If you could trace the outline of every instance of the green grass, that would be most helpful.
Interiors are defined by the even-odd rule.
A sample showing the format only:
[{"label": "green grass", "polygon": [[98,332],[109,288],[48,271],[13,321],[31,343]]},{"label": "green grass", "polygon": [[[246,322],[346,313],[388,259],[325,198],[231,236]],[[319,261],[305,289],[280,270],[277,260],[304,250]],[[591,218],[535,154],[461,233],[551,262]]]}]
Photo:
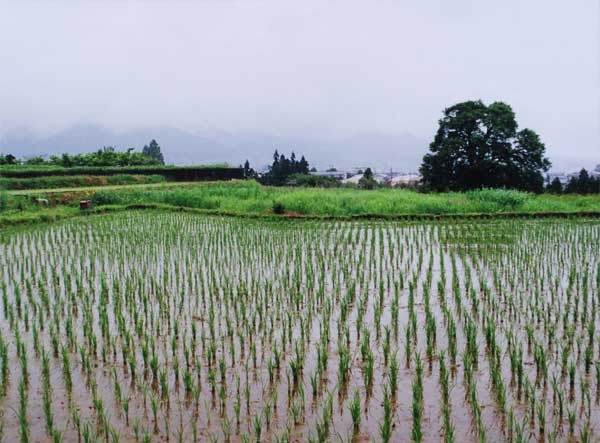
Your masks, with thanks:
[{"label": "green grass", "polygon": [[516,212],[521,213],[544,212],[587,212],[600,211],[600,196],[569,196],[537,195],[507,190],[484,190],[459,193],[424,194],[409,190],[391,189],[363,190],[352,188],[302,188],[266,187],[250,181],[199,184],[185,189],[175,188],[164,189],[126,190],[115,192],[97,192],[93,198],[95,205],[116,204],[121,205],[151,203],[184,207],[239,214],[265,214],[271,212],[275,202],[283,204],[286,212],[300,215],[321,216],[400,215],[404,214],[455,215],[459,214]]},{"label": "green grass", "polygon": [[[284,208],[284,216],[311,217],[372,217],[389,218],[445,216],[505,217],[534,215],[545,216],[579,214],[600,215],[600,196],[561,196],[546,194],[538,195],[508,190],[482,190],[460,193],[425,194],[403,189],[390,189],[364,190],[353,188],[299,188],[262,186],[253,181],[232,181],[228,182],[181,183],[165,183],[154,185],[141,185],[32,191],[23,195],[22,191],[0,192],[0,227],[22,224],[28,224],[64,218],[79,214],[78,203],[80,199],[92,198],[94,210],[88,212],[110,212],[138,208],[166,210],[178,209],[192,212],[255,217],[280,217],[273,214],[273,204],[280,203]],[[50,207],[45,207],[36,201],[36,197],[49,198]]]},{"label": "green grass", "polygon": [[29,209],[21,211],[0,212],[0,230],[3,230],[12,226],[27,225],[36,225],[41,223],[52,222],[73,217],[82,214],[77,208],[65,206],[60,206],[58,207],[38,209]]}]

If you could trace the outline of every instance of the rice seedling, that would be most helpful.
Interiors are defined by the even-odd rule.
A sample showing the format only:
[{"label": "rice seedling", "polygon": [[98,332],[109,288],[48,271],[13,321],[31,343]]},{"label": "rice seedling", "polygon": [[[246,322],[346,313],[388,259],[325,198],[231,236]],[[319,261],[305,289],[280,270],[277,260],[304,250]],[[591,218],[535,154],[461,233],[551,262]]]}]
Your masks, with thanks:
[{"label": "rice seedling", "polygon": [[374,364],[375,360],[374,355],[370,349],[367,354],[365,364],[363,370],[363,374],[365,389],[367,393],[367,397],[369,397],[372,391],[374,374]]},{"label": "rice seedling", "polygon": [[412,402],[411,409],[413,422],[412,423],[411,440],[416,443],[420,443],[423,438],[422,420],[423,408],[423,373],[422,362],[419,354],[417,354],[415,359],[416,369],[416,374],[412,386]]},{"label": "rice seedling", "polygon": [[574,434],[575,427],[577,415],[576,416],[576,411],[574,410],[569,409],[567,412],[568,421],[569,425],[569,435],[573,436]]},{"label": "rice seedling", "polygon": [[158,425],[158,417],[159,403],[159,399],[155,395],[151,395],[151,405],[153,420],[153,430],[154,434],[158,434],[159,430]]},{"label": "rice seedling", "polygon": [[393,399],[395,399],[397,391],[398,383],[398,378],[399,366],[397,357],[394,353],[389,366],[388,375],[388,382],[390,394]]},{"label": "rice seedling", "polygon": [[261,441],[262,427],[262,423],[260,415],[255,415],[252,424],[253,422],[253,429],[256,443],[260,443]]},{"label": "rice seedling", "polygon": [[[52,442],[55,443],[62,443],[63,439],[63,434],[60,430],[56,429],[52,429]],[[117,439],[113,438],[112,440],[111,438],[111,443],[118,443],[119,441],[117,437]]]},{"label": "rice seedling", "polygon": [[[384,410],[383,419],[379,426],[379,431],[382,443],[389,443],[392,435],[393,422],[392,411],[392,400],[386,387],[383,395],[383,408]],[[413,432],[413,439],[414,437],[414,430]]]},{"label": "rice seedling", "polygon": [[345,388],[348,380],[350,368],[350,352],[348,348],[344,346],[340,346],[338,350],[339,363],[338,370],[338,381],[342,389]]},{"label": "rice seedling", "polygon": [[28,443],[30,440],[30,432],[29,421],[27,415],[28,394],[26,389],[26,385],[25,380],[21,379],[18,386],[19,398],[19,404],[17,412],[17,416],[19,424],[19,441],[22,443]]},{"label": "rice seedling", "polygon": [[360,396],[358,390],[355,390],[354,394],[348,408],[351,415],[353,426],[353,433],[357,433],[360,427],[361,417],[361,405]]}]

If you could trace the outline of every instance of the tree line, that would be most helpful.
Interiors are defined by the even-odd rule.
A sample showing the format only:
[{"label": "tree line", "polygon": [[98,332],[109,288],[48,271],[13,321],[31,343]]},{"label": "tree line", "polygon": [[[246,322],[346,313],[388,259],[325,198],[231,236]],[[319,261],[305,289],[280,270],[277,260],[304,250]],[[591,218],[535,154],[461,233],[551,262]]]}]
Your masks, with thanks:
[{"label": "tree line", "polygon": [[563,184],[558,177],[554,178],[546,187],[547,192],[555,194],[596,194],[600,193],[600,176],[592,177],[586,169],[582,169],[577,176],[571,177],[567,183],[563,186]]},{"label": "tree line", "polygon": [[[545,188],[543,174],[549,170],[551,163],[545,155],[545,146],[536,132],[528,128],[519,129],[512,106],[502,102],[496,102],[486,105],[480,100],[459,103],[445,109],[439,123],[438,129],[419,170],[422,178],[419,190],[427,192],[465,191],[484,188],[506,188],[538,193],[545,192],[562,192],[585,193],[597,192],[597,180],[582,171],[579,177],[570,181],[564,189],[556,181]],[[275,151],[272,163],[267,172],[260,176],[252,169],[247,160],[244,166],[245,176],[249,178],[258,178],[262,183],[270,185],[290,185],[311,183],[302,177],[309,174],[309,165],[304,156],[298,162],[293,151],[289,159]],[[359,182],[360,187],[370,189],[378,186],[370,169]]]},{"label": "tree line", "polygon": [[0,165],[24,165],[28,166],[37,165],[44,165],[66,167],[88,166],[99,167],[141,166],[164,165],[164,158],[159,145],[154,139],[149,144],[144,146],[141,152],[137,152],[132,148],[122,151],[118,151],[113,147],[109,146],[90,153],[53,155],[46,159],[41,156],[36,156],[26,159],[19,159],[11,154],[0,154]]},{"label": "tree line", "polygon": [[[544,187],[544,173],[550,169],[551,162],[545,155],[545,145],[538,134],[530,128],[519,128],[515,114],[510,105],[502,102],[496,102],[486,105],[480,100],[458,103],[445,109],[433,139],[419,169],[422,179],[418,189],[425,192],[465,191],[484,188],[503,188],[539,193],[543,192],[589,194],[600,192],[600,177],[593,177],[584,169],[564,186],[557,178]],[[0,155],[0,164],[51,165],[68,167],[77,166],[131,166],[164,164],[164,159],[157,141],[153,140],[138,153],[131,149],[121,152],[110,146],[88,154],[64,154],[47,159],[36,157],[20,161],[11,155]],[[248,159],[243,166],[245,178],[256,179],[266,185],[322,186],[326,187],[340,185],[334,178],[310,175],[308,162],[303,155],[299,160],[293,151],[289,157],[275,150],[272,163],[266,173],[258,174],[250,165]],[[370,189],[378,186],[369,168],[359,183],[359,187]]]},{"label": "tree line", "polygon": [[268,171],[260,177],[261,183],[268,185],[277,185],[294,184],[290,182],[296,177],[309,174],[309,164],[303,155],[298,161],[295,154],[292,150],[290,157],[288,158],[283,154],[279,154],[278,150],[275,150],[273,157],[273,161]]}]

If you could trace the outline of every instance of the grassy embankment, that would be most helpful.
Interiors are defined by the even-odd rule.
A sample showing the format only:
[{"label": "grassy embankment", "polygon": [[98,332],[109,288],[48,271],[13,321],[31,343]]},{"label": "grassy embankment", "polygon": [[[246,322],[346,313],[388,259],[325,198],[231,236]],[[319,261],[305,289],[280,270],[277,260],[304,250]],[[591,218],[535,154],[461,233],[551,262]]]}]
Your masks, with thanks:
[{"label": "grassy embankment", "polygon": [[231,167],[226,163],[181,166],[167,165],[148,165],[126,166],[80,166],[66,167],[55,165],[0,165],[0,175],[10,176],[31,177],[38,177],[52,174],[61,175],[105,175],[109,173],[114,174],[137,174],[148,171],[160,170],[164,171],[181,170],[207,169],[226,168]]},{"label": "grassy embankment", "polygon": [[36,195],[49,197],[53,206],[48,208],[37,207],[31,196],[11,195],[0,197],[0,212],[4,206],[4,213],[0,215],[0,226],[21,223],[42,221],[73,216],[80,213],[76,202],[81,198],[92,198],[96,212],[112,211],[130,208],[182,209],[202,213],[247,216],[273,216],[273,203],[281,203],[287,216],[310,217],[376,217],[479,216],[490,214],[498,216],[545,215],[600,215],[600,196],[559,196],[546,194],[538,195],[506,190],[486,190],[457,193],[423,194],[408,190],[390,189],[364,190],[345,188],[316,189],[312,188],[264,187],[252,181],[237,181],[187,184],[183,186],[138,186],[115,188],[108,190],[90,188],[74,192],[59,192]]},{"label": "grassy embankment", "polygon": [[116,174],[118,175],[96,176],[85,175],[63,176],[45,176],[26,178],[0,177],[0,188],[8,190],[29,190],[61,188],[121,185],[157,183],[165,182],[166,180],[163,176],[155,174],[150,175]]},{"label": "grassy embankment", "polygon": [[251,214],[258,215],[271,212],[274,202],[280,202],[288,213],[301,215],[322,216],[391,215],[412,214],[431,214],[436,215],[453,214],[514,212],[526,213],[545,212],[559,212],[600,211],[600,196],[574,196],[534,195],[516,191],[496,190],[486,190],[458,193],[424,194],[409,190],[392,189],[362,190],[350,188],[331,188],[327,189],[311,188],[265,187],[253,182],[203,184],[183,189],[125,190],[119,193],[98,191],[92,198],[97,205],[121,205],[149,203],[192,208],[236,214]]}]

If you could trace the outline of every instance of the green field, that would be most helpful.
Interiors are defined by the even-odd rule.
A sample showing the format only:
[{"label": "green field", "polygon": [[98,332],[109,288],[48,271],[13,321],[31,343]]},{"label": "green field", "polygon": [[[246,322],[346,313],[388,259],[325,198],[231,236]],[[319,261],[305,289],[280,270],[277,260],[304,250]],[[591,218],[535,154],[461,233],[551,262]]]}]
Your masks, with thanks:
[{"label": "green field", "polygon": [[[0,226],[26,222],[35,222],[77,215],[78,199],[92,199],[96,211],[112,211],[134,207],[144,207],[170,209],[179,208],[214,214],[258,217],[273,216],[274,205],[280,204],[286,217],[377,217],[495,215],[572,215],[583,214],[592,216],[600,214],[600,196],[533,194],[507,190],[484,190],[459,193],[421,193],[409,190],[384,188],[373,190],[365,190],[354,188],[326,188],[268,187],[252,181],[232,181],[228,182],[184,183],[162,183],[158,184],[15,191],[0,193]],[[41,206],[37,203],[37,198],[47,198],[50,203],[49,207]]]},{"label": "green field", "polygon": [[600,227],[598,219],[454,221],[425,222],[257,220],[167,212],[133,211],[73,219],[4,233],[0,237],[0,428],[4,442],[218,442],[222,443],[359,442],[488,443],[501,442],[595,442],[600,434]]},{"label": "green field", "polygon": [[311,216],[344,216],[422,214],[457,214],[515,212],[525,213],[542,212],[600,211],[600,196],[558,196],[546,194],[536,195],[516,191],[496,190],[486,190],[457,193],[426,194],[408,190],[383,188],[374,190],[364,190],[353,188],[326,188],[266,187],[252,181],[240,181],[227,183],[209,183],[180,189],[176,188],[139,190],[125,190],[118,192],[97,192],[92,199],[97,204],[124,205],[138,203],[154,203],[238,214],[252,214],[257,215],[271,213],[274,203],[280,202],[288,213]]}]

